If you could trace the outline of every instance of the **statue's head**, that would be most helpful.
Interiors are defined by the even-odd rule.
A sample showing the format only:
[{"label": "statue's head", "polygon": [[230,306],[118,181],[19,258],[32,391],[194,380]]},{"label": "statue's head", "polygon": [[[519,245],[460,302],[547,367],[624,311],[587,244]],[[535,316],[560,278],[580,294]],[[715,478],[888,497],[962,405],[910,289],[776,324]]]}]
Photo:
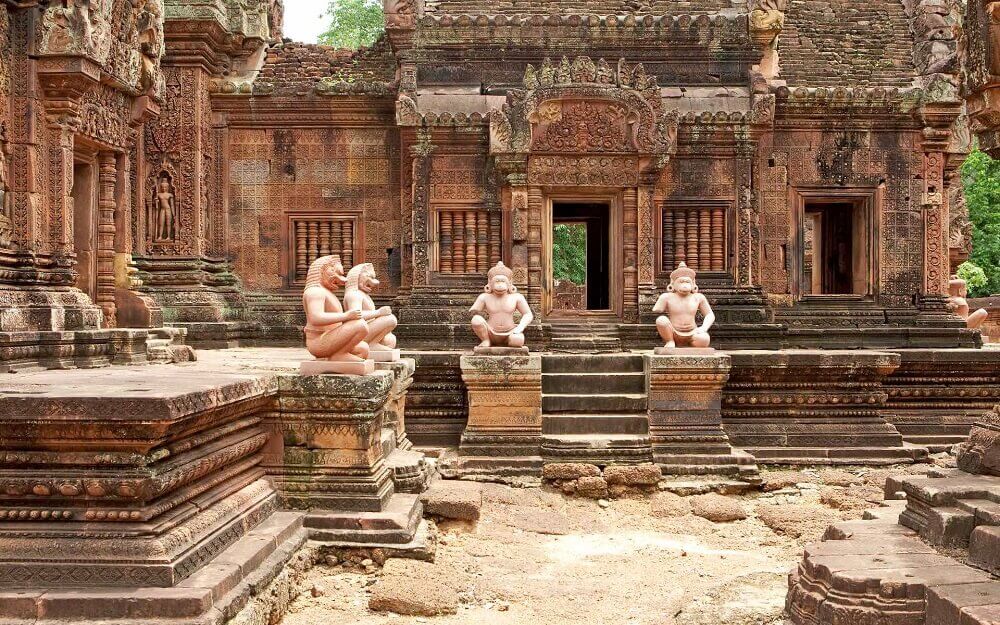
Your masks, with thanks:
[{"label": "statue's head", "polygon": [[968,292],[966,280],[961,278],[954,274],[949,281],[949,295],[956,297],[967,297],[967,292]]},{"label": "statue's head", "polygon": [[161,192],[166,192],[170,190],[171,183],[170,178],[166,175],[162,175],[159,179],[158,187]]},{"label": "statue's head", "polygon": [[374,266],[370,263],[363,263],[354,266],[347,275],[346,286],[347,291],[359,289],[365,293],[370,294],[380,283],[376,278]]},{"label": "statue's head", "polygon": [[492,292],[494,294],[500,296],[510,293],[516,293],[517,289],[512,283],[511,279],[513,273],[511,269],[506,266],[500,261],[488,272],[488,282],[484,290],[488,293]]},{"label": "statue's head", "polygon": [[309,269],[306,279],[306,288],[314,286],[321,286],[332,291],[346,284],[346,278],[344,274],[344,268],[339,255],[329,255],[320,257],[313,261]]},{"label": "statue's head", "polygon": [[698,291],[698,287],[696,283],[696,271],[688,267],[685,262],[681,262],[678,268],[673,271],[670,275],[671,281],[668,290],[683,296],[689,295]]}]

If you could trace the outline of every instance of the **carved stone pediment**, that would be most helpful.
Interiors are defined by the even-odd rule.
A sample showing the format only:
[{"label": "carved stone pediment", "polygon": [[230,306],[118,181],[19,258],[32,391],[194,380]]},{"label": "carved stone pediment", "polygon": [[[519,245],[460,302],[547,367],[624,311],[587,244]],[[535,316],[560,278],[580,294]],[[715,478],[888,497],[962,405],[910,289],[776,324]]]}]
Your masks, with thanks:
[{"label": "carved stone pediment", "polygon": [[503,107],[490,113],[491,153],[496,154],[630,154],[647,155],[672,153],[675,149],[678,120],[676,114],[665,112],[655,76],[647,75],[641,63],[630,67],[621,59],[614,68],[603,59],[596,62],[582,56],[572,61],[564,57],[558,65],[546,59],[539,70],[529,65],[525,73],[524,88],[510,92]]}]

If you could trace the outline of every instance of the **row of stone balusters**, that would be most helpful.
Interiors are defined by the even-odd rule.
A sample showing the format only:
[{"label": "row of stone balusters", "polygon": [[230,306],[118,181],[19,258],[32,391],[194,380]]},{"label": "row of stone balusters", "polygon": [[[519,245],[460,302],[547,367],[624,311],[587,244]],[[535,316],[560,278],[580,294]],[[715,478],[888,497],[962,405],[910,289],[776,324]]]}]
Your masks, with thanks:
[{"label": "row of stone balusters", "polygon": [[485,272],[501,259],[501,213],[472,210],[438,210],[439,254],[439,271],[443,273],[464,273]]},{"label": "row of stone balusters", "polygon": [[334,254],[339,254],[346,270],[353,266],[354,235],[355,225],[353,219],[308,219],[294,221],[295,276],[297,281],[303,281],[313,260],[319,257]]},{"label": "row of stone balusters", "polygon": [[683,261],[689,266],[700,271],[726,271],[725,251],[726,233],[725,209],[721,207],[705,208],[665,208],[663,212],[662,229],[662,269],[669,272]]}]

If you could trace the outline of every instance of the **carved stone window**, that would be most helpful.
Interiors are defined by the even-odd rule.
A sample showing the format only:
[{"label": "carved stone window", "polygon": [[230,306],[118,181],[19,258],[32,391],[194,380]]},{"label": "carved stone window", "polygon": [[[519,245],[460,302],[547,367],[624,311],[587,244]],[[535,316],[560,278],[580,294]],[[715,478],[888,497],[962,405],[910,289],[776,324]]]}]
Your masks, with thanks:
[{"label": "carved stone window", "polygon": [[437,234],[436,271],[445,274],[484,273],[501,259],[502,242],[501,237],[502,224],[500,212],[449,206],[437,208],[434,212],[434,230]]},{"label": "carved stone window", "polygon": [[340,256],[346,271],[355,264],[364,260],[359,256],[362,249],[362,228],[360,216],[356,214],[326,215],[306,214],[293,214],[288,216],[287,235],[288,245],[285,246],[288,251],[286,272],[288,286],[292,287],[304,284],[309,265],[318,257],[335,254]]},{"label": "carved stone window", "polygon": [[728,224],[729,202],[707,202],[686,204],[664,204],[661,214],[661,271],[667,273],[676,268],[681,261],[700,272],[724,272],[728,270],[729,229]]}]

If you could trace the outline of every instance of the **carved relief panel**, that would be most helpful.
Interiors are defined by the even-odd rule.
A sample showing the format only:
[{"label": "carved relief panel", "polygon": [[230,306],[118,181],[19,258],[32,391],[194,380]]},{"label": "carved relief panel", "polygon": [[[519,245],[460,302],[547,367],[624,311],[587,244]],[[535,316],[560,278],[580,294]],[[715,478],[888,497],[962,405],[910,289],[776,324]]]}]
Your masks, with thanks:
[{"label": "carved relief panel", "polygon": [[392,165],[399,149],[393,134],[384,129],[230,129],[229,133],[229,249],[234,258],[235,268],[250,289],[277,290],[296,284],[303,266],[307,267],[309,259],[326,251],[341,254],[347,267],[362,260],[375,264],[378,275],[389,277],[389,250],[398,249],[401,240],[398,213],[398,174]]}]

